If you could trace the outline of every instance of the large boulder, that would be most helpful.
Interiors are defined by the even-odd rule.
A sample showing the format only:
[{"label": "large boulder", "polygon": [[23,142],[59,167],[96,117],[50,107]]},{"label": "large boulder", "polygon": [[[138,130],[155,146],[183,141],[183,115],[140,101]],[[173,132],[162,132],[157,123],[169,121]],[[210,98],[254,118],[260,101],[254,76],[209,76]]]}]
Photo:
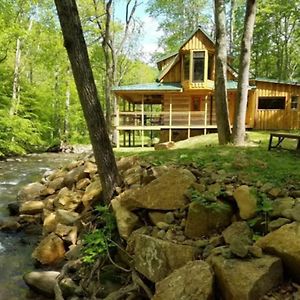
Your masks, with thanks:
[{"label": "large boulder", "polygon": [[63,240],[54,233],[51,233],[41,241],[37,247],[33,250],[32,257],[40,262],[41,264],[46,265],[52,265],[57,263],[61,261],[64,257],[65,251],[64,244]]},{"label": "large boulder", "polygon": [[256,242],[256,245],[262,248],[264,252],[272,254],[277,256],[281,258],[286,269],[292,276],[297,282],[300,282],[300,272],[299,274],[300,266],[300,227],[299,223],[295,222],[290,224],[285,225],[263,237]]},{"label": "large boulder", "polygon": [[118,230],[121,237],[127,240],[132,232],[136,227],[139,222],[139,220],[138,216],[134,214],[134,213],[123,207],[117,199],[113,199],[111,202],[112,206],[116,219]]},{"label": "large boulder", "polygon": [[137,271],[141,273],[146,277],[153,282],[158,282],[164,278],[176,269],[180,268],[188,262],[195,259],[196,252],[196,248],[191,246],[185,245],[181,245],[166,241],[155,238],[146,235],[140,234],[135,235],[134,260],[134,264]]},{"label": "large boulder", "polygon": [[245,220],[253,217],[256,213],[257,203],[257,199],[255,193],[253,189],[246,185],[241,185],[243,186],[239,186],[234,192],[233,195],[239,209],[240,217]]},{"label": "large boulder", "polygon": [[214,256],[209,259],[215,272],[218,289],[221,295],[223,300],[255,300],[259,299],[270,290],[281,282],[283,277],[283,273],[281,261],[278,257],[266,256],[259,258],[245,260],[237,259],[227,259],[221,256]]},{"label": "large boulder", "polygon": [[31,215],[42,213],[45,206],[45,205],[43,201],[27,201],[22,203],[21,202],[20,208],[19,210],[20,214],[24,214]]},{"label": "large boulder", "polygon": [[21,189],[18,193],[17,197],[20,202],[23,202],[35,200],[39,200],[40,198],[41,193],[45,188],[46,187],[42,184],[38,182],[36,182],[27,185]]},{"label": "large boulder", "polygon": [[205,202],[195,201],[190,204],[187,217],[185,229],[185,235],[191,238],[200,237],[209,234],[210,232],[218,230],[227,226],[231,223],[232,209],[230,205],[220,201],[208,202],[210,203]]},{"label": "large boulder", "polygon": [[156,284],[156,291],[154,296],[151,300],[172,300],[176,299],[201,300],[208,300],[213,299],[213,275],[209,265],[205,262],[199,260],[197,261],[188,262],[188,263],[182,267],[176,270],[167,277],[161,281]]},{"label": "large boulder", "polygon": [[87,186],[84,194],[82,198],[82,200],[84,207],[89,207],[92,202],[99,200],[101,195],[102,189],[101,183],[99,178],[97,178]]},{"label": "large boulder", "polygon": [[187,200],[185,196],[185,192],[195,180],[194,175],[189,171],[185,169],[171,169],[145,186],[141,188],[126,191],[119,196],[118,196],[122,206],[126,207],[130,210],[137,208],[143,208],[157,210],[173,210],[185,207]]},{"label": "large boulder", "polygon": [[74,210],[78,207],[82,200],[82,192],[76,191],[78,192],[74,192],[65,187],[66,188],[61,189],[58,194],[56,199],[54,201],[54,206],[58,209],[62,209],[69,210],[73,211]]},{"label": "large boulder", "polygon": [[33,271],[35,272],[31,272],[24,274],[23,278],[25,282],[29,287],[38,292],[47,296],[54,296],[54,288],[56,281],[57,277],[61,274],[60,273],[56,271]]}]

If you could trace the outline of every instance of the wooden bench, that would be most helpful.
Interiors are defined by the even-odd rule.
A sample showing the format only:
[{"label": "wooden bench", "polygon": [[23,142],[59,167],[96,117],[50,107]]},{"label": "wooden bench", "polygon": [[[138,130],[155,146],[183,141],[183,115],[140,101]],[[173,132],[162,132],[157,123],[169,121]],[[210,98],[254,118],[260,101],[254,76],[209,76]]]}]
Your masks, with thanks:
[{"label": "wooden bench", "polygon": [[[279,133],[270,133],[270,136],[268,150],[270,150],[273,148],[278,148],[284,140],[285,139],[292,139],[297,140],[297,144],[296,149],[298,151],[300,151],[300,135],[293,134]],[[277,137],[278,139],[276,144],[274,145],[272,145],[273,137]]]}]

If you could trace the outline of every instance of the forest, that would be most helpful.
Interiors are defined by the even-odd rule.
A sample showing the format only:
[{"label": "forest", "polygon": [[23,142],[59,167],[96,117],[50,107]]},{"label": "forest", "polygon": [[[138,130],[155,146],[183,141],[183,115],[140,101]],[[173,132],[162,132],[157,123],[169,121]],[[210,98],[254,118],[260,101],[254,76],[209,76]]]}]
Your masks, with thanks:
[{"label": "forest", "polygon": [[[80,106],[68,59],[64,47],[57,15],[53,1],[0,0],[0,20],[1,24],[0,41],[0,100],[1,105],[0,110],[0,155],[22,154],[45,149],[62,141],[72,144],[89,142],[88,134]],[[157,74],[155,67],[155,60],[162,55],[171,52],[200,24],[214,37],[214,21],[213,2],[200,0],[182,1],[153,0],[147,1],[89,1],[78,1],[79,11],[99,96],[106,118],[106,122],[110,124],[112,116],[113,96],[110,91],[113,86],[154,81]],[[300,79],[300,47],[299,4],[299,0],[287,1],[272,0],[259,2],[258,6],[253,41],[250,73],[254,77],[264,77],[296,81]],[[245,8],[243,1],[232,0],[226,2],[226,9],[228,51],[231,55],[234,67],[238,67],[238,60]],[[147,64],[142,59],[141,37],[152,33],[143,31],[144,22],[142,17],[135,14],[140,5],[157,21],[162,32],[159,42],[160,47],[153,55],[152,64]],[[115,6],[122,4],[123,14],[126,18],[122,21],[115,17],[116,10]]]}]

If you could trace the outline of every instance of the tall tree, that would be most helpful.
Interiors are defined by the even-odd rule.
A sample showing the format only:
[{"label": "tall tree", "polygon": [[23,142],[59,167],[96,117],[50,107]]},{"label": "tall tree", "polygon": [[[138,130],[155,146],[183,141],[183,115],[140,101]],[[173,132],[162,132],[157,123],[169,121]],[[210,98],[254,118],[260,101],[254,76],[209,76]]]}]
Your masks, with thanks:
[{"label": "tall tree", "polygon": [[94,153],[100,179],[103,189],[103,198],[106,203],[110,201],[115,187],[120,181],[114,156],[107,131],[104,115],[100,104],[86,46],[77,7],[75,0],[55,0],[55,4],[57,9],[58,14],[64,39],[64,44],[68,54],[81,104],[87,124]]},{"label": "tall tree", "polygon": [[217,120],[218,134],[219,144],[226,144],[230,142],[231,136],[231,130],[229,118],[228,104],[227,93],[227,53],[226,32],[225,9],[225,5],[224,0],[215,0],[215,12],[216,34],[216,53],[215,76],[215,94],[216,116]]},{"label": "tall tree", "polygon": [[245,126],[249,84],[249,72],[251,56],[251,46],[252,40],[255,21],[256,9],[256,0],[247,0],[246,12],[245,14],[244,27],[243,38],[242,36],[240,55],[239,69],[238,80],[238,86],[236,104],[235,111],[233,133],[233,141],[235,145],[242,145],[245,140]]}]

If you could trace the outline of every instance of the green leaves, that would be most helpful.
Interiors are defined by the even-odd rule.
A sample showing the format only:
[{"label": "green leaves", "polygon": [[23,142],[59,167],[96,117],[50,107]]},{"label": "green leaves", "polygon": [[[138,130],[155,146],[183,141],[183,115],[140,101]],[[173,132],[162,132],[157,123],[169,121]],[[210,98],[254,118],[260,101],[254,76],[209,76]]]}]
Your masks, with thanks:
[{"label": "green leaves", "polygon": [[116,228],[116,222],[114,217],[107,206],[97,206],[94,210],[98,213],[97,224],[102,228],[98,228],[85,235],[83,240],[84,244],[84,247],[82,251],[82,259],[84,263],[90,264],[94,263],[98,258],[105,258],[109,250],[115,247],[115,243],[112,240],[112,235]]}]

